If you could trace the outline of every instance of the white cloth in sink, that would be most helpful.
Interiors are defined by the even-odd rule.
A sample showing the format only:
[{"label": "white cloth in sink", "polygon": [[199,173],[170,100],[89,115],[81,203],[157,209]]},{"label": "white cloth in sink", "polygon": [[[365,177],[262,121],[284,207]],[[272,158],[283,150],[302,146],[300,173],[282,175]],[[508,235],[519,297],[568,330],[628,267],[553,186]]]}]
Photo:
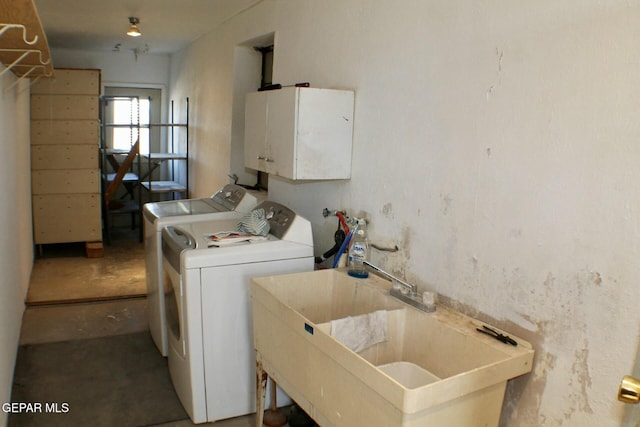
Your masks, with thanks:
[{"label": "white cloth in sink", "polygon": [[355,352],[359,352],[373,345],[387,340],[387,312],[385,309],[370,313],[356,316],[351,316],[331,321],[331,336]]}]

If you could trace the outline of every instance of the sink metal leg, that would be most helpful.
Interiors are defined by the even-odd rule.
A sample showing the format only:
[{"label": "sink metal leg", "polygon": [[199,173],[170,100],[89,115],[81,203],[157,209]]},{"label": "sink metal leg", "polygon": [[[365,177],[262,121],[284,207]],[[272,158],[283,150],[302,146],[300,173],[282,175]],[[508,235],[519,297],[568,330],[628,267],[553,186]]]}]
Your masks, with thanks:
[{"label": "sink metal leg", "polygon": [[256,357],[256,427],[263,427],[263,423],[265,403],[265,398],[268,375],[264,369],[261,362],[259,354],[257,352]]}]

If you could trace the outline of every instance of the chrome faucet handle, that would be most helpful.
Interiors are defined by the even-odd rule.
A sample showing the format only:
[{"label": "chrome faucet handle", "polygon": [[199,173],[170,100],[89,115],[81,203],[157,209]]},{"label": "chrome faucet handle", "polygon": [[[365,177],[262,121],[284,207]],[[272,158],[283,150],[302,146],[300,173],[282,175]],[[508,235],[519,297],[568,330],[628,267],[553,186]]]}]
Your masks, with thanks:
[{"label": "chrome faucet handle", "polygon": [[392,281],[392,287],[390,291],[390,295],[418,309],[428,313],[436,311],[435,301],[433,295],[431,295],[431,301],[427,301],[424,296],[421,299],[417,294],[417,286],[406,282],[383,270],[367,261],[364,261],[363,264],[378,273],[379,273]]},{"label": "chrome faucet handle", "polygon": [[382,274],[387,278],[391,280],[394,284],[396,283],[405,288],[408,292],[411,297],[415,297],[417,294],[417,285],[408,283],[406,281],[402,280],[391,274],[372,264],[368,261],[364,261],[363,264],[369,267],[375,271]]},{"label": "chrome faucet handle", "polygon": [[398,278],[393,278],[392,280],[391,278],[392,286],[395,290],[396,289],[403,294],[413,297],[417,295],[417,291],[413,289],[413,285],[411,284],[406,284],[396,279]]}]

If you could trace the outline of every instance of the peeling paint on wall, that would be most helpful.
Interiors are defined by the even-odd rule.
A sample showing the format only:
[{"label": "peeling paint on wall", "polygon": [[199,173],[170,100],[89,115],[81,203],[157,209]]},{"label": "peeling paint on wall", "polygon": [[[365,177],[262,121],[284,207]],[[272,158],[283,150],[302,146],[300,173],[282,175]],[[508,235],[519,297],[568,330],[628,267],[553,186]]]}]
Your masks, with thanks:
[{"label": "peeling paint on wall", "polygon": [[497,58],[496,80],[488,89],[486,92],[486,100],[489,101],[490,97],[497,86],[501,85],[501,80],[502,66],[504,54],[504,50],[497,48],[495,50],[495,54]]},{"label": "peeling paint on wall", "polygon": [[[593,411],[589,403],[588,390],[591,386],[591,376],[589,370],[589,350],[588,341],[585,339],[583,348],[574,351],[575,357],[574,363],[571,370],[572,376],[578,386],[578,390],[573,394],[572,398],[579,409],[592,415]],[[574,381],[573,380],[571,384],[572,386]]]},{"label": "peeling paint on wall", "polygon": [[[287,200],[293,209],[319,213],[330,199],[346,209],[368,209],[374,227],[384,224],[385,237],[398,242],[398,253],[372,252],[372,260],[394,274],[422,285],[432,282],[445,304],[529,341],[537,351],[533,373],[509,382],[501,427],[619,427],[623,411],[615,398],[615,372],[631,370],[637,356],[640,293],[639,236],[640,189],[638,104],[640,85],[634,65],[640,63],[639,3],[622,0],[566,2],[429,2],[409,0],[400,8],[392,2],[376,0],[375,7],[363,7],[360,1],[326,0],[310,14],[307,1],[265,1],[199,40],[182,58],[199,58],[195,61],[175,61],[172,72],[179,77],[172,98],[203,92],[223,95],[233,84],[225,77],[233,64],[224,62],[233,45],[267,28],[278,32],[278,62],[273,66],[276,81],[296,81],[302,74],[317,87],[355,88],[357,95],[354,123],[353,177],[346,183],[284,183],[270,187],[270,196]],[[227,129],[222,102],[194,109],[194,123],[210,123],[206,128]],[[228,139],[211,137],[202,129],[193,146],[196,153],[203,152],[203,144],[228,144]],[[203,175],[226,180],[226,168],[211,168],[195,177],[196,185],[212,185]],[[322,219],[310,218],[316,232]],[[319,39],[317,28],[331,28]],[[391,185],[415,181],[418,185]]]},{"label": "peeling paint on wall", "polygon": [[[523,338],[530,342],[536,351],[532,373],[525,379],[510,382],[507,391],[501,425],[527,425],[556,426],[575,425],[576,419],[595,413],[590,399],[593,383],[590,356],[590,342],[588,335],[587,316],[582,309],[590,291],[601,287],[603,282],[602,274],[592,269],[586,268],[573,274],[566,280],[559,280],[553,272],[548,272],[538,287],[532,286],[528,293],[533,303],[524,313],[516,313],[524,321],[517,324],[509,320],[493,318],[477,308],[446,297],[441,298],[442,303],[475,318],[479,319]],[[526,279],[526,274],[521,267],[510,270],[503,269],[504,282],[515,288]],[[482,268],[477,256],[471,256],[470,262],[474,272],[479,275]],[[567,386],[561,399],[554,397],[554,390]],[[572,349],[570,353],[565,352],[567,348]],[[477,292],[484,292],[481,287]]]},{"label": "peeling paint on wall", "polygon": [[533,380],[526,393],[533,395],[537,403],[538,412],[530,421],[540,422],[540,425],[544,425],[546,420],[546,416],[540,413],[539,409],[541,405],[542,397],[546,388],[547,380],[549,373],[554,370],[556,366],[557,356],[544,352],[536,357],[535,365],[534,363]]},{"label": "peeling paint on wall", "polygon": [[444,216],[446,216],[448,212],[451,207],[453,199],[452,198],[450,194],[442,194],[440,195],[441,201],[441,211]]},{"label": "peeling paint on wall", "polygon": [[385,267],[382,267],[387,271],[396,276],[402,278],[410,280],[404,276],[411,257],[411,239],[413,231],[409,226],[405,226],[402,231],[402,235],[400,241],[396,243],[399,251],[393,252],[372,251],[372,263]]},{"label": "peeling paint on wall", "polygon": [[389,219],[394,219],[393,211],[393,207],[392,203],[388,202],[389,203],[384,204],[380,212],[383,216]]}]

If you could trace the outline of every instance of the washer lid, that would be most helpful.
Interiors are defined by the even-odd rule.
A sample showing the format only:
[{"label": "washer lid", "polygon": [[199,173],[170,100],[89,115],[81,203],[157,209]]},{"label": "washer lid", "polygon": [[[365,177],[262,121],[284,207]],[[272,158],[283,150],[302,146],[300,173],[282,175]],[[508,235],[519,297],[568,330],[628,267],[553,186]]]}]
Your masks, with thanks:
[{"label": "washer lid", "polygon": [[209,198],[177,200],[169,201],[148,203],[144,205],[144,215],[150,222],[154,223],[158,218],[177,217],[183,216],[235,211],[242,212],[249,212],[257,204],[257,200],[255,196],[248,193],[246,189],[240,186],[232,184],[227,184],[221,189]]},{"label": "washer lid", "polygon": [[145,216],[155,219],[159,218],[179,216],[194,215],[221,212],[229,211],[230,210],[208,198],[202,199],[190,199],[150,203],[144,205]]},{"label": "washer lid", "polygon": [[221,247],[214,247],[203,249],[196,249],[186,250],[182,252],[182,264],[185,269],[217,267],[281,260],[301,258],[307,258],[314,259],[313,246],[310,246],[298,243],[275,239],[270,234],[267,240],[259,241],[248,243],[242,243]]}]

